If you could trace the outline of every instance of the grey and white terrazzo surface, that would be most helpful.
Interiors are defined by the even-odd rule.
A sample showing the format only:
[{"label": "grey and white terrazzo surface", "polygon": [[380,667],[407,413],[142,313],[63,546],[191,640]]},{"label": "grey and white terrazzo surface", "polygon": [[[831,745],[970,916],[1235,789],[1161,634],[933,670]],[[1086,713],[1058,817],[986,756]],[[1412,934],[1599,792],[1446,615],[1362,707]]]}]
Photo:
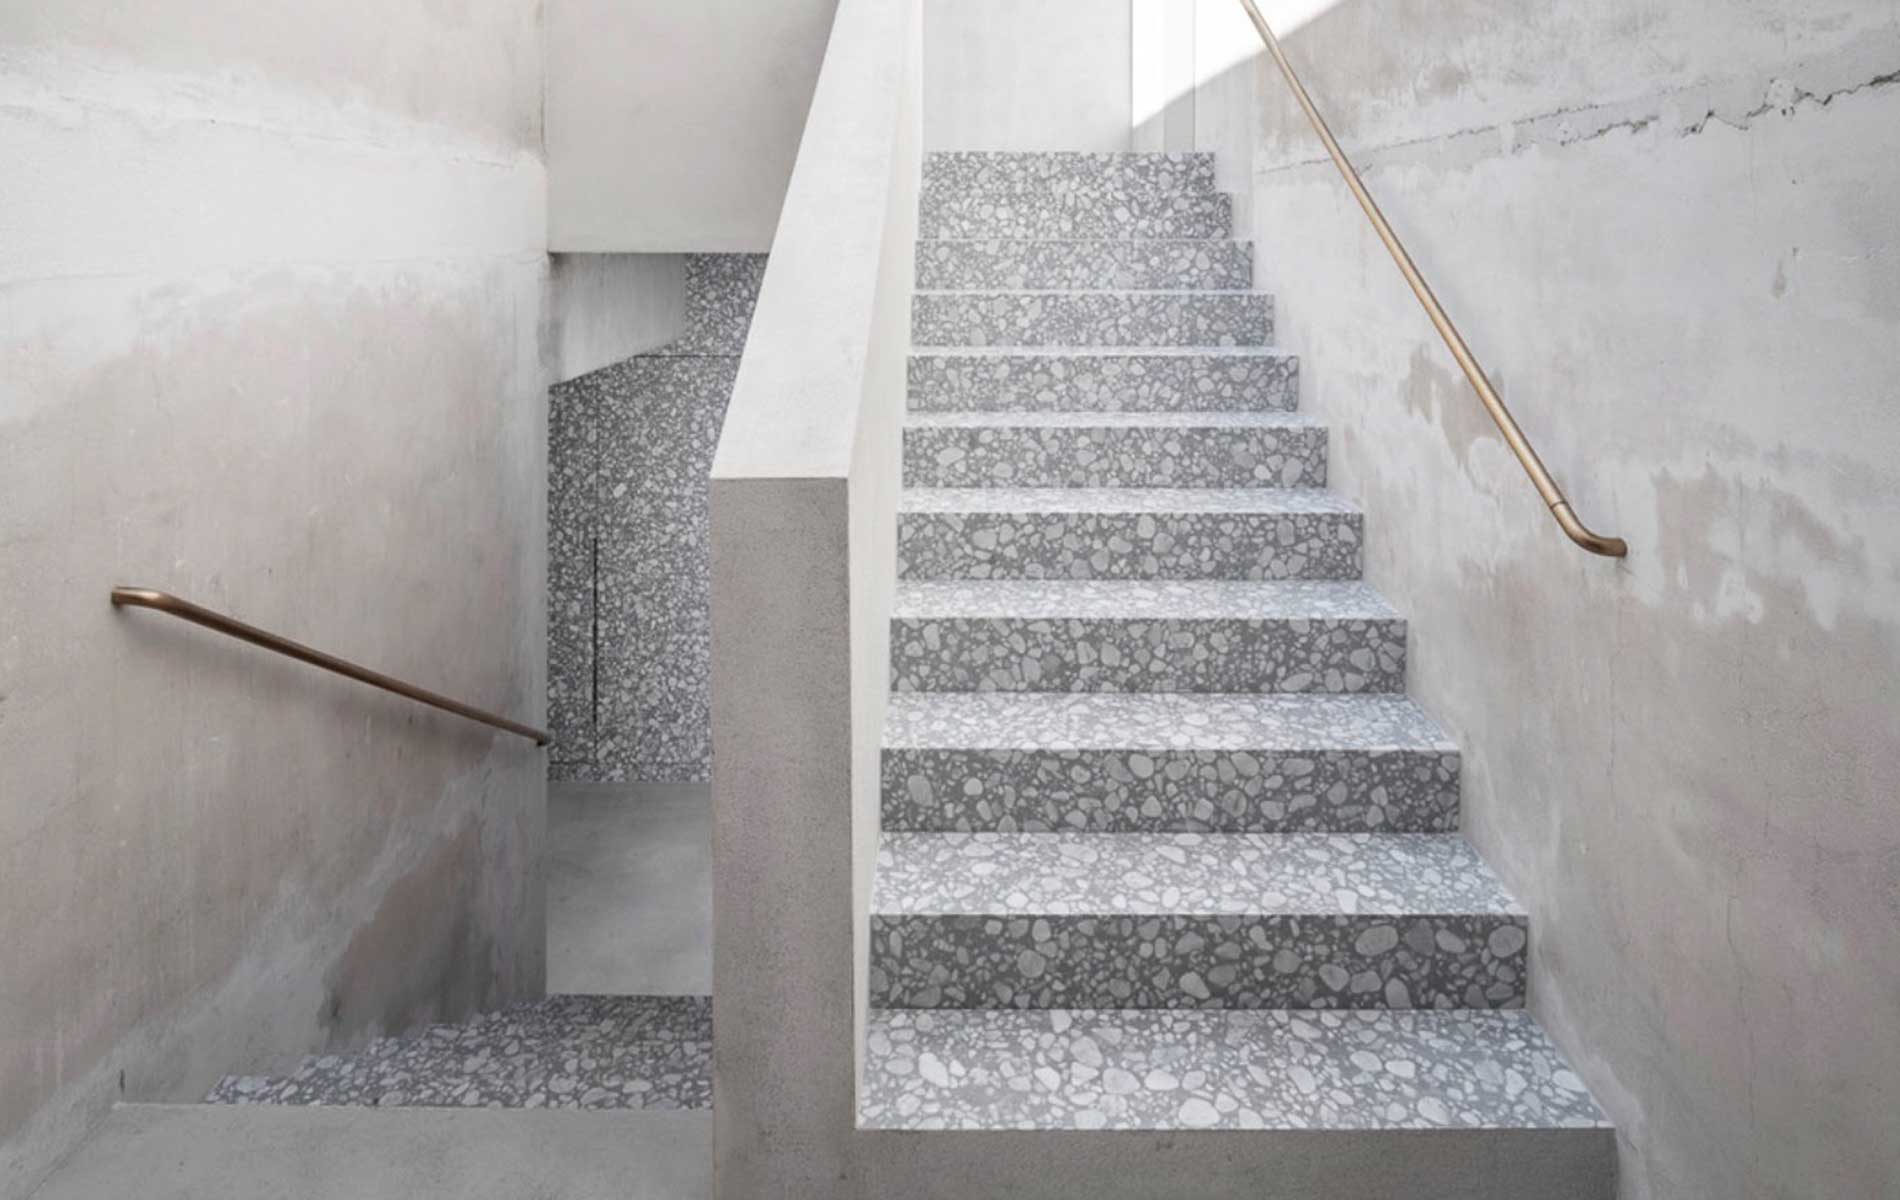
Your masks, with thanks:
[{"label": "grey and white terrazzo surface", "polygon": [[937,291],[915,293],[912,308],[912,341],[919,347],[1051,346],[1180,347],[1265,346],[1273,340],[1273,299],[1256,292]]},{"label": "grey and white terrazzo surface", "polygon": [[940,198],[980,192],[1012,191],[1054,196],[1111,189],[1142,188],[1164,196],[1182,192],[1211,192],[1215,185],[1215,160],[1212,152],[1153,153],[1038,151],[988,151],[967,150],[933,152],[925,157],[922,173],[922,206],[928,206]]},{"label": "grey and white terrazzo surface", "polygon": [[908,486],[961,488],[990,485],[1024,487],[1322,487],[1326,484],[1327,429],[1292,413],[1046,414],[1048,413],[911,413],[903,432],[903,478]]},{"label": "grey and white terrazzo surface", "polygon": [[[1468,842],[1456,834],[1229,834],[1165,833],[1088,834],[890,833],[881,837],[871,909],[881,917],[923,915],[1008,916],[1025,914],[1109,917],[1198,916],[1358,916],[1380,921],[1419,913],[1519,917],[1524,914]],[[1523,939],[1506,937],[1499,954],[1521,953]]]},{"label": "grey and white terrazzo surface", "polygon": [[911,411],[1018,411],[1028,409],[1102,412],[1217,411],[1290,411],[1298,406],[1298,357],[1266,347],[1188,347],[1132,349],[1072,346],[1059,351],[1014,347],[928,349],[911,354],[908,369],[908,398]]},{"label": "grey and white terrazzo surface", "polygon": [[898,589],[891,622],[891,678],[894,691],[1319,692],[1390,692],[1403,690],[1406,624],[1364,584],[1345,582],[904,581]]},{"label": "grey and white terrazzo surface", "polygon": [[1033,290],[1174,290],[1184,288],[1243,290],[1251,287],[1253,266],[1251,243],[1231,240],[1018,240],[984,238],[922,240],[917,247],[916,284],[920,289]]},{"label": "grey and white terrazzo surface", "polygon": [[889,834],[881,842],[872,907],[870,970],[872,1004],[884,1008],[1081,1007],[1170,1008],[1477,1008],[1522,1006],[1526,971],[1526,919],[1463,839],[1455,835]]},{"label": "grey and white terrazzo surface", "polygon": [[690,254],[686,256],[686,310],[683,331],[677,340],[648,353],[662,357],[689,356],[736,357],[742,355],[768,260],[765,254]]},{"label": "grey and white terrazzo surface", "polygon": [[881,757],[882,827],[887,831],[1107,832],[1451,832],[1459,827],[1460,757],[1457,748],[1410,700],[1400,696],[991,693],[895,693],[890,701]]},{"label": "grey and white terrazzo surface", "polygon": [[906,489],[899,500],[897,568],[902,579],[1045,579],[1210,580],[1352,579],[1360,576],[1363,520],[1360,512],[1331,492],[1302,489],[1041,489],[1019,488],[925,489]]},{"label": "grey and white terrazzo surface", "polygon": [[709,636],[707,478],[765,264],[761,255],[688,255],[687,260],[687,327],[674,343],[555,387],[550,396],[550,598],[549,721],[556,738],[550,777],[580,781],[703,780],[710,770]]},{"label": "grey and white terrazzo surface", "polygon": [[231,1076],[221,1081],[206,1098],[211,1103],[241,1104],[614,1109],[638,1108],[697,1109],[711,1105],[711,1003],[704,996],[557,996],[487,1014],[461,1025],[438,1025],[411,1037],[378,1039],[358,1053],[315,1056],[285,1077]]},{"label": "grey and white terrazzo surface", "polygon": [[884,1129],[1159,1129],[1480,1129],[1601,1128],[1608,1124],[1581,1081],[1530,1016],[1520,1012],[1055,1011],[875,1012],[866,1035],[870,1053],[859,1106],[860,1127]]},{"label": "grey and white terrazzo surface", "polygon": [[1233,229],[1233,197],[1222,193],[1194,191],[1170,192],[1136,184],[1050,193],[1016,189],[993,189],[927,194],[920,210],[918,237],[925,239],[1003,238],[1012,239],[1226,239]]}]

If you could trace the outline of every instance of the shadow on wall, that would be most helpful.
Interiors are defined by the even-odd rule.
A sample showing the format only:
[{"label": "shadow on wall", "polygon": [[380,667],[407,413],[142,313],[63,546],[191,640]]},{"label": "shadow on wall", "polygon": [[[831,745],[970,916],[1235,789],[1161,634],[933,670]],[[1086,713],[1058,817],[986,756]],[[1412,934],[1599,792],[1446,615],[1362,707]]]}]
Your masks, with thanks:
[{"label": "shadow on wall", "polygon": [[555,386],[549,396],[549,722],[556,739],[549,759],[551,779],[590,782],[674,782],[707,780],[710,772],[708,521],[708,476],[766,262],[765,255],[687,255],[686,318],[682,337],[663,347]]}]

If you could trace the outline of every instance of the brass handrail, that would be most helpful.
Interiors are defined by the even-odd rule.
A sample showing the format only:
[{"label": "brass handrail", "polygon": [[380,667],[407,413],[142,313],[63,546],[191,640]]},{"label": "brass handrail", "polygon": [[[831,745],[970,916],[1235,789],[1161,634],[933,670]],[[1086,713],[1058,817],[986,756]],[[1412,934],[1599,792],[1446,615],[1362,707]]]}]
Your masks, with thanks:
[{"label": "brass handrail", "polygon": [[1240,0],[1284,78],[1353,194],[1510,447],[1564,532],[1581,548],[1606,557],[1624,557],[1628,551],[1624,539],[1596,534],[1583,524],[1495,390],[1484,371],[1350,163],[1295,72],[1254,0]]},{"label": "brass handrail", "polygon": [[150,608],[300,661],[462,717],[533,740],[538,745],[549,745],[552,736],[546,731],[481,710],[260,629],[162,591],[119,586],[111,590],[111,603],[116,607]]}]

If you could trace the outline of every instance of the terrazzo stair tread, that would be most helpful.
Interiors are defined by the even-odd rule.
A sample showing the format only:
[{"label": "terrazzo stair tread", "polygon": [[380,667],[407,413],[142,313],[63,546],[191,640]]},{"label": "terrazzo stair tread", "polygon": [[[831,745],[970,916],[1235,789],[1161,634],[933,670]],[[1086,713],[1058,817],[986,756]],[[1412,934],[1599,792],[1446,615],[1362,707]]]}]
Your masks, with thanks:
[{"label": "terrazzo stair tread", "polygon": [[883,829],[920,832],[1450,832],[1459,828],[1461,760],[1458,748],[1416,704],[1403,695],[1103,693],[894,693],[889,701],[879,764]]},{"label": "terrazzo stair tread", "polygon": [[1255,917],[1278,916],[1397,918],[1424,915],[1468,915],[1520,920],[1526,915],[1470,844],[1459,834],[1091,834],[915,833],[888,831],[882,834],[870,910],[878,918],[913,916]]},{"label": "terrazzo stair tread", "polygon": [[1049,290],[1247,290],[1253,285],[1253,243],[1234,239],[1101,239],[937,238],[917,241],[915,283],[918,290],[1026,289]]},{"label": "terrazzo stair tread", "polygon": [[310,1056],[294,1071],[284,1076],[226,1076],[208,1093],[207,1102],[221,1104],[334,1105],[429,1107],[700,1108],[710,1107],[711,1004],[702,996],[558,995],[479,1015],[459,1024],[436,1024],[411,1035],[377,1038],[358,1051]]},{"label": "terrazzo stair tread", "polygon": [[1037,488],[991,487],[940,489],[911,487],[900,492],[898,566],[901,579],[1089,579],[1162,580],[1357,579],[1361,573],[1363,515],[1336,493],[1320,489],[1270,488]]},{"label": "terrazzo stair tread", "polygon": [[1085,411],[1288,411],[1298,408],[1298,357],[1275,347],[1073,347],[1053,348],[993,347],[936,348],[911,354],[907,370],[907,403],[910,411],[1047,409]]},{"label": "terrazzo stair tread", "polygon": [[1562,1053],[1525,1011],[1061,1010],[872,1011],[867,1018],[865,1066],[858,1110],[859,1128],[898,1130],[1051,1130],[1575,1131],[1579,1136],[1600,1136],[1610,1124]]},{"label": "terrazzo stair tread", "polygon": [[1139,348],[1158,346],[1269,346],[1273,341],[1273,299],[1269,294],[1250,291],[919,291],[912,296],[912,343],[919,347],[976,347],[1000,345],[1030,347],[1107,346]]},{"label": "terrazzo stair tread", "polygon": [[1024,486],[1045,487],[1323,487],[1327,479],[1328,427],[1312,418],[1290,413],[1182,413],[957,412],[908,414],[902,436],[903,478],[906,485],[943,487]]},{"label": "terrazzo stair tread", "polygon": [[870,909],[869,976],[871,1006],[885,1008],[1378,1009],[1523,1007],[1527,966],[1527,918],[1468,844],[1456,834],[890,833],[880,838]]},{"label": "terrazzo stair tread", "polygon": [[1175,692],[1401,692],[1404,688],[1406,627],[1403,619],[1362,582],[1329,580],[1243,581],[948,580],[899,582],[891,617],[890,682],[896,691]]},{"label": "terrazzo stair tread", "polygon": [[926,189],[997,190],[1102,185],[1119,179],[1141,183],[1163,190],[1213,190],[1215,186],[1214,154],[1206,151],[1173,152],[1027,151],[960,150],[928,152],[923,159],[922,182]]},{"label": "terrazzo stair tread", "polygon": [[871,900],[869,960],[870,1003],[883,1008],[1130,1008],[1331,1009],[1516,1008],[1524,1005],[1529,921],[1471,847],[1457,834],[889,833],[881,836]]},{"label": "terrazzo stair tread", "polygon": [[1090,188],[984,188],[961,192],[928,190],[920,199],[918,233],[919,239],[1121,240],[1231,240],[1233,231],[1233,196],[1219,192],[1132,185]]}]

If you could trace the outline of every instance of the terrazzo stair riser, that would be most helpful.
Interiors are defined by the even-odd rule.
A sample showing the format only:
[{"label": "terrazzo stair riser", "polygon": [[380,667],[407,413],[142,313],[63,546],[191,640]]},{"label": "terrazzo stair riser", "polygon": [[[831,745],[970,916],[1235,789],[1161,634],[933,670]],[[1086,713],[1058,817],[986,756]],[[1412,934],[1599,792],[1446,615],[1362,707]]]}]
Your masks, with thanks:
[{"label": "terrazzo stair riser", "polygon": [[917,246],[916,285],[919,289],[1152,290],[1246,290],[1252,286],[1252,247],[1247,242],[1196,240],[923,240]]},{"label": "terrazzo stair riser", "polygon": [[1608,1123],[1557,1048],[1526,1012],[1424,1012],[1214,1012],[1089,1010],[924,1012],[884,1010],[869,1016],[859,1126],[878,1129],[1035,1130],[1535,1130],[1605,1131]]},{"label": "terrazzo stair riser", "polygon": [[889,701],[881,755],[882,828],[888,831],[1345,833],[1454,831],[1459,821],[1460,756],[1456,745],[1404,696],[898,694]]},{"label": "terrazzo stair riser", "polygon": [[1143,187],[1108,189],[1081,189],[1065,194],[1015,190],[985,190],[944,194],[921,206],[918,235],[922,239],[1136,239],[1181,240],[1230,238],[1232,231],[1232,197],[1222,193],[1158,191]]},{"label": "terrazzo stair riser", "polygon": [[1212,192],[1215,187],[1215,162],[1211,152],[1146,153],[1132,152],[937,151],[923,156],[922,187],[925,203],[938,196],[977,191],[1018,191],[1060,193],[1099,188],[1142,188],[1161,193],[1188,191]]},{"label": "terrazzo stair riser", "polygon": [[1361,571],[1362,515],[1341,507],[1335,510],[1277,511],[1262,502],[1224,510],[1215,499],[1182,495],[1151,497],[1152,509],[1120,511],[1080,509],[1097,499],[1080,489],[1083,493],[1063,507],[1036,493],[997,495],[986,508],[966,491],[936,498],[908,492],[898,518],[898,576],[904,580],[1002,579],[1206,580],[1357,579]]},{"label": "terrazzo stair riser", "polygon": [[1518,915],[1409,913],[1319,916],[1086,915],[876,915],[871,918],[871,1005],[880,1008],[1330,1008],[1334,1009],[1515,1008],[1524,1004],[1526,918]]},{"label": "terrazzo stair riser", "polygon": [[960,488],[990,486],[1043,487],[1284,487],[1317,488],[1326,485],[1327,429],[1316,424],[1081,424],[920,423],[915,417],[903,430],[903,479],[906,486]]},{"label": "terrazzo stair riser", "polygon": [[913,411],[1012,411],[1145,412],[1184,411],[1286,412],[1298,409],[1298,357],[1273,351],[1204,348],[1161,353],[1116,350],[1076,351],[999,350],[925,352],[911,355],[908,368],[908,407]]},{"label": "terrazzo stair riser", "polygon": [[891,623],[891,684],[895,691],[1164,692],[1231,693],[1264,692],[1394,692],[1403,691],[1406,635],[1404,619],[1020,617],[971,614],[967,616],[894,617]]},{"label": "terrazzo stair riser", "polygon": [[884,748],[881,758],[881,825],[885,830],[952,832],[1166,832],[1267,833],[1452,832],[1459,828],[1460,757],[1456,754],[1405,750],[1228,751],[1172,749],[1074,750]]},{"label": "terrazzo stair riser", "polygon": [[912,338],[917,346],[1018,347],[1097,346],[1132,347],[1171,347],[1266,346],[1273,341],[1273,304],[1270,295],[1248,292],[919,292],[912,297]]}]

